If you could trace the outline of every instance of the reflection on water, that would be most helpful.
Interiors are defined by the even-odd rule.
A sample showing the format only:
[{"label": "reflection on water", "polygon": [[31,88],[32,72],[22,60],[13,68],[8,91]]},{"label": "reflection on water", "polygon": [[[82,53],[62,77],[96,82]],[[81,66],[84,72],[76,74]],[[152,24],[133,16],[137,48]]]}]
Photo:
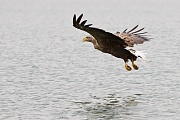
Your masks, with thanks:
[{"label": "reflection on water", "polygon": [[139,103],[136,101],[137,97],[136,95],[132,96],[123,97],[117,96],[114,94],[110,94],[107,96],[102,98],[95,96],[90,96],[92,97],[91,101],[93,102],[86,101],[88,102],[83,101],[79,102],[75,102],[79,107],[83,109],[83,111],[76,112],[76,114],[83,115],[89,120],[101,119],[105,120],[116,119],[125,119],[132,114],[130,109],[137,105]]}]

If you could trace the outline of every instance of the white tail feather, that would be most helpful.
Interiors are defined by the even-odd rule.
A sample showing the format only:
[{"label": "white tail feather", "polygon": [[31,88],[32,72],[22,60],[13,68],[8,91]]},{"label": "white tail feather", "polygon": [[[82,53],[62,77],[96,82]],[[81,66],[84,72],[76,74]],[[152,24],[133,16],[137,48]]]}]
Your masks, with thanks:
[{"label": "white tail feather", "polygon": [[146,62],[147,60],[146,55],[147,53],[142,52],[144,51],[135,51],[134,55],[138,57],[138,59],[139,57],[141,61]]},{"label": "white tail feather", "polygon": [[139,58],[140,58],[141,61],[146,62],[147,62],[146,55],[148,53],[144,53],[144,51],[136,51],[132,49],[126,49],[128,50],[133,54]]}]

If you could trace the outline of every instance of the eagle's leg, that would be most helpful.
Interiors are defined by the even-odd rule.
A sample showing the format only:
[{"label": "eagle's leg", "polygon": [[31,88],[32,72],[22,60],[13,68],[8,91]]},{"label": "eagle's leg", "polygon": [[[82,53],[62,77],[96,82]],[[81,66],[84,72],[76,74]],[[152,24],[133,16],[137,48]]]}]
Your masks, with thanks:
[{"label": "eagle's leg", "polygon": [[127,71],[131,71],[132,69],[131,68],[127,63],[127,61],[125,61],[125,67]]},{"label": "eagle's leg", "polygon": [[130,61],[132,61],[132,65],[135,70],[138,70],[138,66],[135,64],[133,59]]}]

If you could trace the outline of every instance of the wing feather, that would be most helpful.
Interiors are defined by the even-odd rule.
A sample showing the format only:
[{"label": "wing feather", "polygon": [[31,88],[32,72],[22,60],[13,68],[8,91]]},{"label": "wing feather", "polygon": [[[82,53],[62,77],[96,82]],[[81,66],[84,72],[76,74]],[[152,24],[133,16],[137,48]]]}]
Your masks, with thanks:
[{"label": "wing feather", "polygon": [[129,33],[136,29],[138,26],[137,24],[136,26],[126,33]]},{"label": "wing feather", "polygon": [[127,29],[126,29],[122,32],[125,33]]},{"label": "wing feather", "polygon": [[143,30],[145,28],[142,28],[138,30],[134,32],[131,33],[137,33]]},{"label": "wing feather", "polygon": [[138,30],[134,31],[138,26],[139,25],[136,26],[132,29],[129,31],[128,32],[124,31],[122,33],[118,32],[114,34],[116,35],[125,41],[125,43],[127,43],[129,47],[133,47],[135,43],[136,44],[142,44],[146,41],[148,41],[152,38],[145,37],[147,36],[146,33],[148,32],[144,32],[138,33],[143,30],[145,29],[143,28],[142,28]]},{"label": "wing feather", "polygon": [[149,32],[144,32],[142,33],[137,33],[140,34],[145,34]]},{"label": "wing feather", "polygon": [[93,25],[91,24],[87,24],[89,25],[85,25],[85,27],[88,27]]},{"label": "wing feather", "polygon": [[74,13],[73,20],[73,27],[76,23],[76,15]]},{"label": "wing feather", "polygon": [[83,14],[81,14],[78,18],[76,22],[78,24],[79,24],[83,16]]},{"label": "wing feather", "polygon": [[88,20],[83,20],[85,21],[81,22],[81,25],[84,26],[87,21]]},{"label": "wing feather", "polygon": [[92,24],[85,25],[86,21],[87,22],[86,20],[80,23],[81,20],[83,16],[83,14],[81,14],[76,21],[76,15],[73,16],[73,26],[78,29],[82,30],[90,34],[97,40],[98,44],[99,44],[105,47],[106,45],[106,47],[111,46],[111,47],[119,45],[119,46],[123,47],[123,48],[127,46],[127,43],[119,37],[109,32],[107,32],[103,30],[98,28],[90,27]]}]

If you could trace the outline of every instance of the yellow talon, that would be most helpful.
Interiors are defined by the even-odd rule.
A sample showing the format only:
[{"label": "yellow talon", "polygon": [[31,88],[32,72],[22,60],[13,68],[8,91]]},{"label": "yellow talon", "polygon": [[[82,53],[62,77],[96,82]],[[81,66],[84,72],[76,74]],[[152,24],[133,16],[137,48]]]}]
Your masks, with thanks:
[{"label": "yellow talon", "polygon": [[132,70],[130,66],[129,67],[127,63],[125,63],[125,67],[127,71],[131,71]]},{"label": "yellow talon", "polygon": [[138,70],[138,66],[135,64],[133,60],[132,61],[132,65],[135,70]]}]

